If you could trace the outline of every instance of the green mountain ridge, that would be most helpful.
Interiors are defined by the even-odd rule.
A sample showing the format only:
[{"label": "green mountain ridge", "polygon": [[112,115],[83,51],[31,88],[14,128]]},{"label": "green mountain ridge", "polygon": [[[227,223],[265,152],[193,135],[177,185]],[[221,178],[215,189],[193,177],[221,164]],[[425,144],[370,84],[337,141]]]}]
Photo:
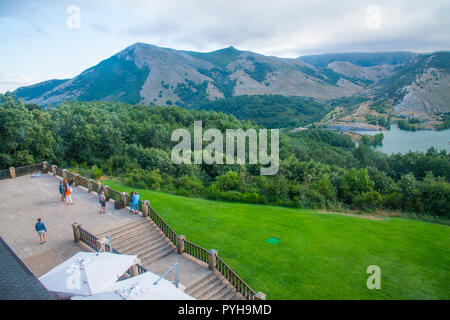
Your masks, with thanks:
[{"label": "green mountain ridge", "polygon": [[[305,56],[295,59],[267,56],[230,47],[210,52],[183,51],[137,42],[71,79],[63,80],[51,80],[30,86],[18,88],[14,93],[25,102],[46,106],[55,105],[65,100],[92,101],[97,100],[122,102],[147,105],[177,105],[189,108],[208,108],[234,114],[248,114],[246,119],[262,118],[250,115],[252,109],[247,103],[251,101],[256,103],[253,111],[273,118],[277,105],[281,120],[272,122],[290,126],[296,121],[299,126],[316,119],[327,107],[322,105],[328,101],[358,96],[373,97],[378,101],[392,100],[399,113],[413,111],[432,114],[450,112],[450,98],[447,93],[450,88],[449,63],[449,52],[440,52],[429,54],[417,54],[408,52],[352,53],[331,54],[312,56]],[[317,110],[307,115],[302,108],[294,107],[303,98],[314,99]],[[285,102],[285,106],[275,103],[272,96],[276,96]],[[232,105],[241,100],[244,106],[239,109]],[[250,99],[250,96],[268,97]],[[308,105],[305,99],[301,104]],[[245,96],[240,100],[235,97]]]}]

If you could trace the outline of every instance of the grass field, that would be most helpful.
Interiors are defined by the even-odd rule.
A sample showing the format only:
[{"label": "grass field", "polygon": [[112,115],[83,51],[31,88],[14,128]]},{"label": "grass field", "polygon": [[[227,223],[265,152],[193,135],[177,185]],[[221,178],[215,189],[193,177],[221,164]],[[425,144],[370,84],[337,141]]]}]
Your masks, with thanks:
[{"label": "grass field", "polygon": [[[215,201],[177,196],[164,193],[127,187],[119,182],[103,181],[117,191],[137,190],[143,199],[148,199],[153,207],[178,234],[183,234],[191,241],[207,249],[216,248],[220,255],[254,290],[266,293],[268,299],[450,299],[450,230],[448,226],[398,218],[389,218],[378,220],[334,214],[325,214],[318,211]],[[381,269],[381,289],[369,290],[365,284],[369,276],[366,272],[368,265],[378,265]],[[282,240],[275,245],[265,242],[270,236]]]}]

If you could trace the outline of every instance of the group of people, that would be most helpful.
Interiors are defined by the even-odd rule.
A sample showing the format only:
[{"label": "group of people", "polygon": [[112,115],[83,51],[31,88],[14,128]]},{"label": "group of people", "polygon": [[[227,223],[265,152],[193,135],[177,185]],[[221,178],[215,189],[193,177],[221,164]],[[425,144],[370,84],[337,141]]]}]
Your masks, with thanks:
[{"label": "group of people", "polygon": [[[68,182],[65,178],[61,183],[60,181],[59,190],[61,197],[61,201],[67,203],[67,205],[73,204],[72,197],[72,188],[73,182],[72,180]],[[35,229],[38,234],[42,245],[46,242],[46,234],[47,230],[45,225],[41,218],[38,218],[35,225]],[[138,192],[134,191],[130,195],[130,214],[138,214],[139,208],[139,204],[140,196]],[[100,206],[100,213],[106,213],[106,203],[107,199],[104,191],[99,180],[97,183],[97,189]]]},{"label": "group of people", "polygon": [[60,182],[59,189],[59,190],[61,197],[61,201],[67,203],[67,205],[73,205],[72,196],[72,188],[73,182],[72,180],[68,182],[65,178],[64,180]]},{"label": "group of people", "polygon": [[139,203],[140,195],[137,193],[139,192],[132,191],[130,195],[130,214],[134,214],[133,213],[137,214],[139,209]]}]

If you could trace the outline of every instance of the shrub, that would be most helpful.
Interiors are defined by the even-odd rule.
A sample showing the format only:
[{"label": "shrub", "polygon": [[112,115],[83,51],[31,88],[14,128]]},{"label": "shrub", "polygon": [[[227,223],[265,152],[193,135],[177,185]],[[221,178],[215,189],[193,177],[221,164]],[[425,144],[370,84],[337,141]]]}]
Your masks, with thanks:
[{"label": "shrub", "polygon": [[95,179],[97,179],[101,177],[102,175],[102,170],[95,165],[94,164],[91,168],[91,176]]},{"label": "shrub", "polygon": [[212,199],[219,199],[221,195],[221,193],[220,189],[217,185],[213,183],[207,188],[206,193],[207,198]]},{"label": "shrub", "polygon": [[146,173],[148,174],[146,174],[144,177],[144,181],[146,186],[151,189],[156,190],[160,190],[160,186],[162,182],[162,178],[159,172],[159,169],[156,169]]},{"label": "shrub", "polygon": [[382,196],[379,192],[375,191],[369,191],[355,197],[355,205],[359,208],[365,211],[373,211],[377,209],[381,205],[382,201]]},{"label": "shrub", "polygon": [[220,192],[222,193],[220,195],[221,199],[229,201],[241,201],[242,199],[242,193],[235,191],[228,191],[224,192]]},{"label": "shrub", "polygon": [[255,192],[247,192],[242,194],[242,201],[249,203],[261,203],[262,200],[259,194]]},{"label": "shrub", "polygon": [[216,183],[220,190],[225,191],[234,191],[238,190],[240,185],[241,179],[239,173],[238,173],[234,171],[228,171],[217,177],[216,178]]},{"label": "shrub", "polygon": [[402,199],[402,195],[397,192],[393,192],[388,194],[383,197],[383,205],[385,208],[394,209],[398,209],[401,207]]}]

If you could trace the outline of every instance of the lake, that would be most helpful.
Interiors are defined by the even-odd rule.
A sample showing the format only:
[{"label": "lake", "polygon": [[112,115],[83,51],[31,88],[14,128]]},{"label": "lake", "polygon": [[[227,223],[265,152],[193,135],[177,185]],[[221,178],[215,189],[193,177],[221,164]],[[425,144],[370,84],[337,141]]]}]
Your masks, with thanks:
[{"label": "lake", "polygon": [[393,124],[390,131],[356,131],[361,134],[373,135],[382,132],[384,135],[383,145],[376,148],[376,149],[388,154],[395,153],[406,153],[410,151],[425,151],[431,147],[435,147],[438,151],[444,149],[450,152],[450,129],[439,131],[408,131],[400,130],[396,124]]}]

